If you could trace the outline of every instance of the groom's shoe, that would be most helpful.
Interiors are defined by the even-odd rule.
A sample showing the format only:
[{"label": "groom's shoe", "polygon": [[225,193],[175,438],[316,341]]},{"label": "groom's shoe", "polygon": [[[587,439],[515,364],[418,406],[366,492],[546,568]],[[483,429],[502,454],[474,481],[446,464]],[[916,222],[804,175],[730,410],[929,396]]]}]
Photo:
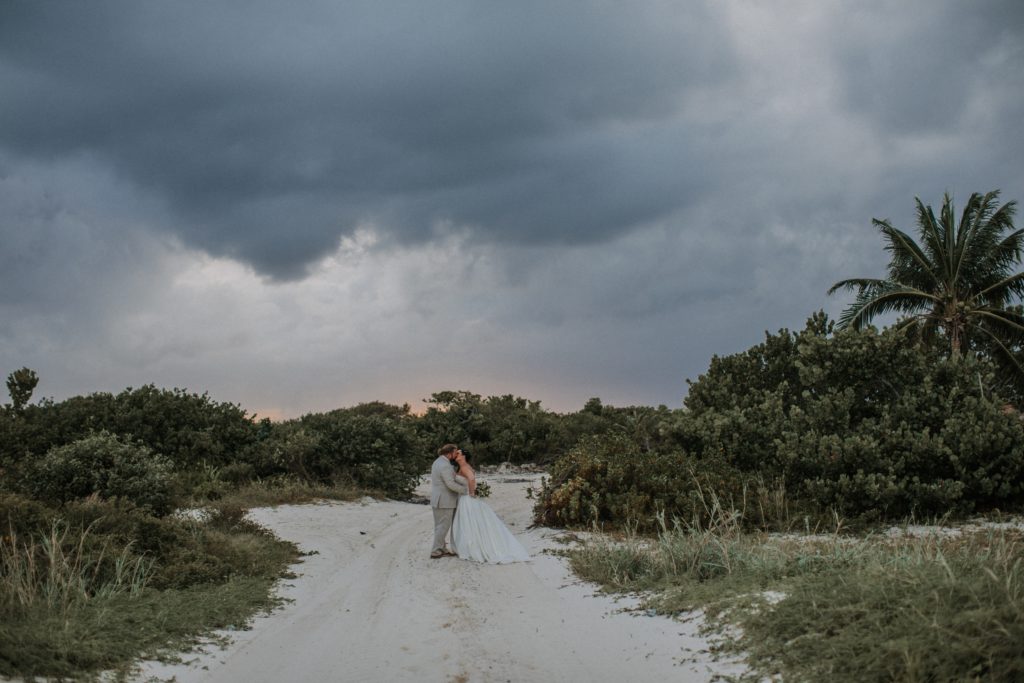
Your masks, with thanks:
[{"label": "groom's shoe", "polygon": [[434,551],[429,555],[433,559],[438,559],[442,557],[446,554],[444,551]]},{"label": "groom's shoe", "polygon": [[448,549],[445,549],[442,553],[443,556],[450,556],[454,557],[459,555],[458,554]]}]

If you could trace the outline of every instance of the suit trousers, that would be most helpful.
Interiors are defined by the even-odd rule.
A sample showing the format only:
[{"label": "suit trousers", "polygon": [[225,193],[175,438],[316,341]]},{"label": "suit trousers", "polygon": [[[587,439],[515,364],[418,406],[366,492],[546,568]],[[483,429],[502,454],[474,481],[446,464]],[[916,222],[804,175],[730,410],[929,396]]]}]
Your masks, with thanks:
[{"label": "suit trousers", "polygon": [[432,552],[441,551],[445,550],[445,538],[452,526],[455,510],[455,508],[440,508],[432,507],[434,522],[434,536]]}]

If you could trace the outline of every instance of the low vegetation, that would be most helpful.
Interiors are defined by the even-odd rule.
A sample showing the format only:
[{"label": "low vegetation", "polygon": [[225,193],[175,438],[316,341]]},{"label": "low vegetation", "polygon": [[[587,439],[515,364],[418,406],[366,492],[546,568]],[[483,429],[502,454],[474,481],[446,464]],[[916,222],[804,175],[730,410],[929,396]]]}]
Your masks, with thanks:
[{"label": "low vegetation", "polygon": [[737,511],[717,509],[710,514],[712,524],[677,525],[650,536],[628,534],[615,540],[604,537],[569,552],[575,573],[615,591],[647,591],[646,608],[685,618],[692,610],[703,610],[706,634],[712,635],[720,654],[744,657],[751,666],[750,681],[777,674],[785,681],[831,681],[857,683],[877,681],[1017,681],[1024,672],[1024,534],[1017,528],[988,528],[947,535],[872,534],[858,537],[839,533],[778,535],[744,530]]},{"label": "low vegetation", "polygon": [[277,604],[270,587],[299,556],[293,545],[279,540],[244,518],[242,508],[222,507],[210,509],[205,515],[155,517],[147,510],[105,501],[97,497],[67,503],[58,510],[17,494],[1,494],[0,517],[4,524],[0,547],[0,675],[74,677],[101,670],[122,670],[143,653],[158,655],[167,648],[184,648],[212,629],[244,625],[254,612]]}]

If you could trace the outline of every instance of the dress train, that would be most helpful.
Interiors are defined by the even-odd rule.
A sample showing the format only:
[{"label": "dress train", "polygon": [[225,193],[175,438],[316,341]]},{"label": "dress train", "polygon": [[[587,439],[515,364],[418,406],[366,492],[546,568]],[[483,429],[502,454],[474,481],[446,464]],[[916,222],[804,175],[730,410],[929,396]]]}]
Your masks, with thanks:
[{"label": "dress train", "polygon": [[478,562],[499,564],[528,561],[530,557],[527,551],[500,519],[490,506],[476,497],[461,494],[456,510],[451,539],[459,558]]}]

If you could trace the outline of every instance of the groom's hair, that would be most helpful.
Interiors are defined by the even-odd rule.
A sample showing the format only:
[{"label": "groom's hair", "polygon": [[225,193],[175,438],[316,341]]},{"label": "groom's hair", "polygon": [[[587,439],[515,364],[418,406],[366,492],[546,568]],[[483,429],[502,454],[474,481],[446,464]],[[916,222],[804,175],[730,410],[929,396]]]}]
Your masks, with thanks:
[{"label": "groom's hair", "polygon": [[439,448],[438,453],[440,455],[447,455],[456,450],[457,450],[457,446],[454,444],[448,443],[450,444],[446,444]]}]

